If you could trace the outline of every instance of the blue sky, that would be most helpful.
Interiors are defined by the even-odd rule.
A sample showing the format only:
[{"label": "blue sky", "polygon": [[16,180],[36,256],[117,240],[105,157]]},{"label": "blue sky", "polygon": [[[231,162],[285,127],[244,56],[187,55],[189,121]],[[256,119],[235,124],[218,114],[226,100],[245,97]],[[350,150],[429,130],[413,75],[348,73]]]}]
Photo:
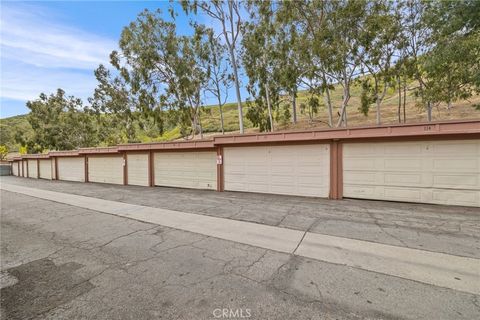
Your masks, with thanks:
[{"label": "blue sky", "polygon": [[[110,51],[115,50],[123,27],[136,18],[137,14],[146,8],[150,10],[161,9],[168,17],[168,8],[171,4],[167,1],[60,1],[32,1],[28,2],[12,1],[1,1],[0,43],[1,83],[0,90],[1,118],[27,113],[26,101],[37,98],[41,91],[48,94],[55,92],[57,88],[63,88],[67,94],[76,96],[86,100],[92,93],[96,85],[96,80],[92,71],[101,63],[108,65]],[[181,14],[178,19],[177,27],[180,33],[188,32],[188,18]],[[235,100],[233,92],[229,95],[230,101]]]}]

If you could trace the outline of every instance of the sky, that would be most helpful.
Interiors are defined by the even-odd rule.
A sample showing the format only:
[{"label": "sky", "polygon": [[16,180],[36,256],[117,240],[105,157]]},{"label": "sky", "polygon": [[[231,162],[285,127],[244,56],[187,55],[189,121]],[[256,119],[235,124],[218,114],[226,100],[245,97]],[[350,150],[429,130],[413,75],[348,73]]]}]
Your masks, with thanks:
[{"label": "sky", "polygon": [[[82,98],[86,102],[96,86],[96,81],[93,72],[100,64],[109,65],[109,53],[117,48],[119,39],[123,28],[136,18],[137,14],[146,9],[153,10],[160,9],[168,17],[169,1],[59,1],[1,1],[0,5],[0,73],[1,78],[0,89],[0,118],[28,113],[26,101],[38,98],[40,93],[51,94],[61,87],[67,94]],[[178,18],[177,29],[179,33],[188,33],[188,17],[180,13]],[[229,101],[235,100],[233,90],[229,96]],[[177,11],[181,12],[179,5],[174,3]],[[207,103],[214,103],[213,99]]]}]

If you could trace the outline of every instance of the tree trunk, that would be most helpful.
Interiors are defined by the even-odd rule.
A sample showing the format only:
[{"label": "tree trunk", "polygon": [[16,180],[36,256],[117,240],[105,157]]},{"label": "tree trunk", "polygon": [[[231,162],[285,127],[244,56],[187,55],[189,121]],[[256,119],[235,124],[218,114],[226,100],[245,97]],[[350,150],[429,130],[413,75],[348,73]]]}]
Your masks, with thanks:
[{"label": "tree trunk", "polygon": [[218,83],[216,85],[217,96],[219,109],[220,114],[221,126],[221,131],[223,135],[224,133],[224,123],[223,110],[223,106],[221,100],[221,94],[220,89]]},{"label": "tree trunk", "polygon": [[296,124],[297,120],[297,115],[296,98],[296,88],[292,93],[292,123]]},{"label": "tree trunk", "polygon": [[[197,124],[197,118],[195,114],[193,115],[192,124],[192,140],[194,140],[196,136]],[[188,140],[188,137],[187,138]]]},{"label": "tree trunk", "polygon": [[377,125],[381,125],[381,119],[380,110],[380,106],[381,102],[379,97],[377,95],[376,102],[376,123]]},{"label": "tree trunk", "polygon": [[240,86],[239,82],[237,66],[235,59],[235,55],[233,51],[233,48],[231,48],[230,51],[232,65],[234,74],[234,78],[236,90],[237,104],[239,120],[239,124],[240,134],[244,134],[243,116],[243,112],[241,100]]},{"label": "tree trunk", "polygon": [[343,95],[342,106],[340,112],[340,118],[338,122],[337,123],[337,127],[340,127],[343,123],[346,128],[347,124],[347,114],[346,109],[348,102],[350,98],[349,91],[349,87],[347,81],[345,81],[343,91]]},{"label": "tree trunk", "polygon": [[403,84],[403,122],[406,123],[406,94],[407,86],[406,79],[405,77]]},{"label": "tree trunk", "polygon": [[222,135],[225,133],[224,126],[223,108],[223,107],[220,103],[219,108],[220,115],[221,121],[221,129]]},{"label": "tree trunk", "polygon": [[432,121],[432,106],[430,101],[428,101],[427,104],[427,121],[430,122]]},{"label": "tree trunk", "polygon": [[326,80],[325,74],[323,72],[323,80],[325,87],[325,91],[326,95],[325,98],[328,112],[328,116],[329,126],[332,127],[333,127],[333,108],[332,106],[330,94],[327,81]]},{"label": "tree trunk", "polygon": [[[236,58],[234,49],[234,40],[231,41],[233,42],[227,41],[227,44],[229,48],[230,58],[233,70],[236,90],[237,102],[238,111],[239,119],[239,124],[240,134],[244,134],[243,113],[242,104],[241,99],[240,86],[238,74],[238,70]],[[230,20],[230,32],[233,40],[234,36],[233,14],[233,5],[232,1],[228,1],[228,6],[231,19]],[[223,35],[228,39],[228,34],[226,33]],[[224,31],[226,31],[225,29],[224,27]]]},{"label": "tree trunk", "polygon": [[381,124],[381,120],[380,107],[381,102],[378,90],[379,90],[378,82],[375,76],[375,87],[376,105],[376,124],[379,125]]},{"label": "tree trunk", "polygon": [[196,114],[197,120],[197,124],[199,128],[199,131],[200,139],[203,139],[203,129],[201,121],[200,109],[197,106]]},{"label": "tree trunk", "polygon": [[274,130],[273,118],[272,114],[272,110],[270,100],[269,90],[267,86],[266,88],[266,96],[268,111],[269,115],[270,127],[271,132],[275,131]]},{"label": "tree trunk", "polygon": [[397,109],[398,122],[401,123],[401,103],[402,99],[401,90],[401,81],[400,76],[397,76],[398,94],[398,111]]}]

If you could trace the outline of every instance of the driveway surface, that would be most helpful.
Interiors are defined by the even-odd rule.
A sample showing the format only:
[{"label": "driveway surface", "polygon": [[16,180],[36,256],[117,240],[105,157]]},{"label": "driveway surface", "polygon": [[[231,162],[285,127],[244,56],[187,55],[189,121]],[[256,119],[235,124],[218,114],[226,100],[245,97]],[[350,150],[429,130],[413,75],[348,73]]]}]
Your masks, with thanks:
[{"label": "driveway surface", "polygon": [[[1,217],[1,285],[2,318],[15,319],[208,319],[225,318],[222,308],[230,311],[229,318],[274,319],[352,319],[363,318],[386,319],[408,318],[415,319],[471,319],[480,317],[480,296],[392,276],[246,245],[111,215],[2,190]],[[479,257],[479,209],[351,200],[333,201],[295,197],[158,188],[130,187],[37,180],[3,177],[2,182],[178,211],[209,215],[284,227],[321,234],[338,236],[475,258]]]}]

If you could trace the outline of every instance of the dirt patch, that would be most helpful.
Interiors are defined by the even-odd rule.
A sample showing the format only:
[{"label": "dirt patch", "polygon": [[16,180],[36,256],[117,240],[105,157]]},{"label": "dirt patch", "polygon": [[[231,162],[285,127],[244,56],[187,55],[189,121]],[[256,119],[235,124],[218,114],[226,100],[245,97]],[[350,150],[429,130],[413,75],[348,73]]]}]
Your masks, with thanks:
[{"label": "dirt patch", "polygon": [[89,291],[94,287],[89,281],[75,275],[74,271],[82,267],[82,265],[77,263],[69,263],[57,266],[50,259],[40,259],[14,268],[8,269],[7,272],[18,280],[16,284],[3,288],[0,292],[1,298],[2,314],[8,319],[29,319],[42,314],[50,310],[68,302]]}]

